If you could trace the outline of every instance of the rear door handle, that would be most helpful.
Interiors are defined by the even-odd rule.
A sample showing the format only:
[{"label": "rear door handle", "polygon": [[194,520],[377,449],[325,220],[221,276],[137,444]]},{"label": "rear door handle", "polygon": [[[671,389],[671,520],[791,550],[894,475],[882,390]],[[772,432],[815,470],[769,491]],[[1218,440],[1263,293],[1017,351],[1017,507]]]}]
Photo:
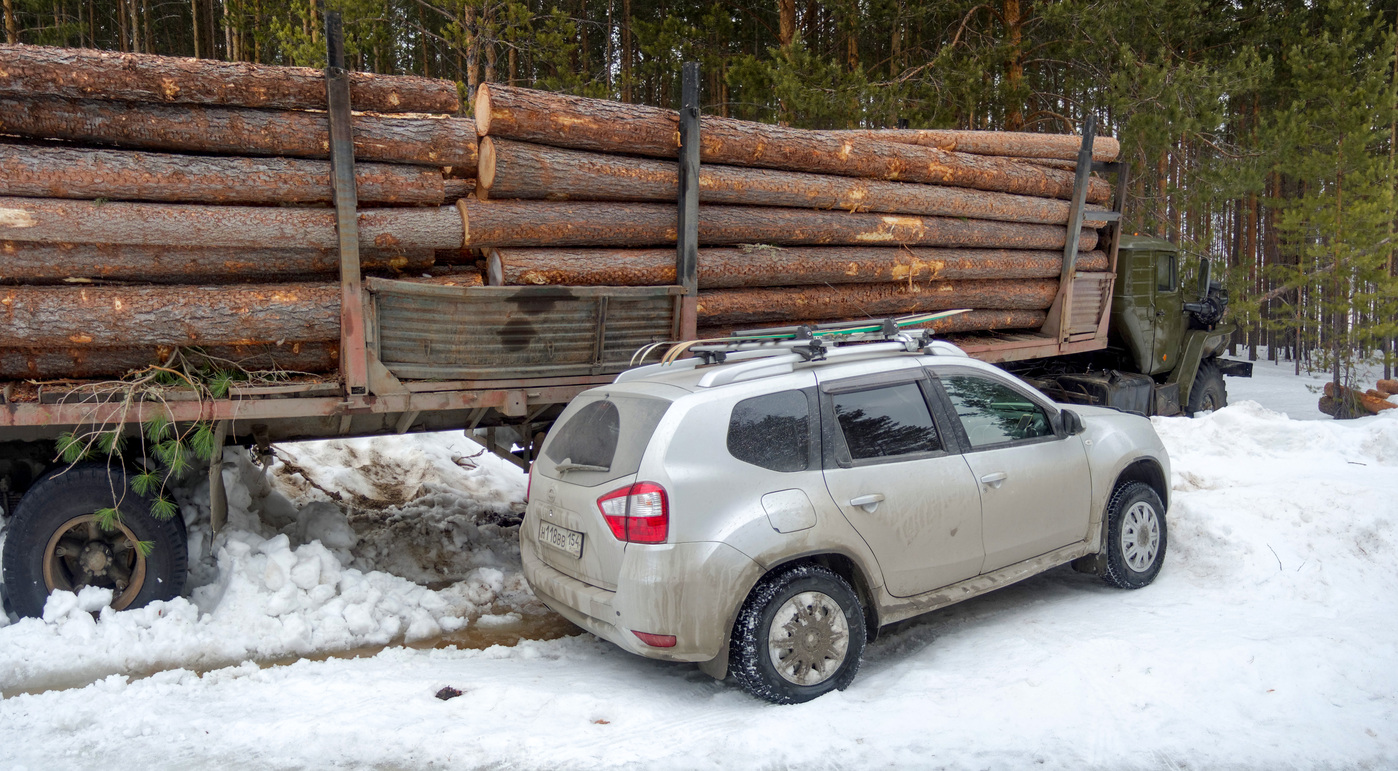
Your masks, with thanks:
[{"label": "rear door handle", "polygon": [[981,482],[988,487],[998,489],[1008,477],[1007,472],[996,472],[985,475],[980,478]]},{"label": "rear door handle", "polygon": [[867,513],[873,514],[878,506],[885,498],[883,494],[874,493],[856,497],[850,500],[850,505],[862,508]]}]

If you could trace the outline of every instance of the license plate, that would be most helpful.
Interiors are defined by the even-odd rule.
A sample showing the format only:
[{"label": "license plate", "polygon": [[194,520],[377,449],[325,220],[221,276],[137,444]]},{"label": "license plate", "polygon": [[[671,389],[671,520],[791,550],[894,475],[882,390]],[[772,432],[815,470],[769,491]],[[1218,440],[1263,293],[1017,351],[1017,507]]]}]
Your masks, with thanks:
[{"label": "license plate", "polygon": [[540,522],[539,536],[541,541],[576,558],[581,558],[584,533],[560,527],[547,522]]}]

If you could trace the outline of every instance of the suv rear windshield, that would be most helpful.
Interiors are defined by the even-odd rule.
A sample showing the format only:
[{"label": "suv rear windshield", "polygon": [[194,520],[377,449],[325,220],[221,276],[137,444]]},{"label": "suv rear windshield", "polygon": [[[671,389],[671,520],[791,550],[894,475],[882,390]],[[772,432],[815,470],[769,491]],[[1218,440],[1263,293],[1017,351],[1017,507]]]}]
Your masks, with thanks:
[{"label": "suv rear windshield", "polygon": [[551,432],[544,445],[542,456],[552,464],[544,464],[539,471],[549,471],[548,476],[589,487],[638,472],[641,458],[657,425],[670,405],[669,401],[632,396],[616,396],[604,394],[599,398],[583,404]]}]

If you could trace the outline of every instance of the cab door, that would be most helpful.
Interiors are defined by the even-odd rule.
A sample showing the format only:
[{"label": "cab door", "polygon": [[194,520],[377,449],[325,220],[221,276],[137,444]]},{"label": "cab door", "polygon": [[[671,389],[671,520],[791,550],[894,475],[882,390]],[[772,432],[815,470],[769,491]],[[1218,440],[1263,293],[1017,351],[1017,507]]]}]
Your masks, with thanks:
[{"label": "cab door", "polygon": [[946,440],[946,426],[935,421],[929,406],[930,383],[921,368],[820,384],[825,484],[837,506],[874,553],[891,595],[905,597],[936,589],[978,575],[984,556],[981,533],[981,505],[976,481],[965,461]]},{"label": "cab door", "polygon": [[1086,453],[1081,438],[1057,429],[1049,408],[1012,380],[974,369],[956,367],[936,370],[936,383],[956,418],[956,429],[966,449],[963,456],[979,488],[985,556],[982,572],[989,572],[1084,540],[1088,535],[1091,500],[1091,482]]}]

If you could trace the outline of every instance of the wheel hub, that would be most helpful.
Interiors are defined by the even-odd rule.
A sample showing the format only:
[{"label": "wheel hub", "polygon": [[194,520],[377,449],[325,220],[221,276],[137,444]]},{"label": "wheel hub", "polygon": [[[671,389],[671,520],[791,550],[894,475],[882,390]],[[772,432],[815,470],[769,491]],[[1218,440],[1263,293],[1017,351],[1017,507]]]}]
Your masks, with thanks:
[{"label": "wheel hub", "polygon": [[816,685],[832,677],[844,661],[849,641],[848,624],[838,603],[821,592],[811,591],[799,594],[782,604],[773,618],[768,642],[770,659],[777,672],[787,681],[804,686]]},{"label": "wheel hub", "polygon": [[115,529],[106,530],[99,526],[95,515],[83,515],[72,519],[57,528],[46,546],[43,561],[43,578],[48,591],[63,590],[76,592],[87,586],[110,588],[114,594],[111,607],[119,611],[131,605],[144,584],[146,560],[137,547],[138,539],[125,524],[117,523]]},{"label": "wheel hub", "polygon": [[1160,535],[1160,524],[1157,511],[1147,503],[1143,501],[1136,503],[1129,508],[1123,517],[1120,536],[1122,553],[1127,566],[1139,573],[1147,571],[1154,563],[1159,553]]}]

